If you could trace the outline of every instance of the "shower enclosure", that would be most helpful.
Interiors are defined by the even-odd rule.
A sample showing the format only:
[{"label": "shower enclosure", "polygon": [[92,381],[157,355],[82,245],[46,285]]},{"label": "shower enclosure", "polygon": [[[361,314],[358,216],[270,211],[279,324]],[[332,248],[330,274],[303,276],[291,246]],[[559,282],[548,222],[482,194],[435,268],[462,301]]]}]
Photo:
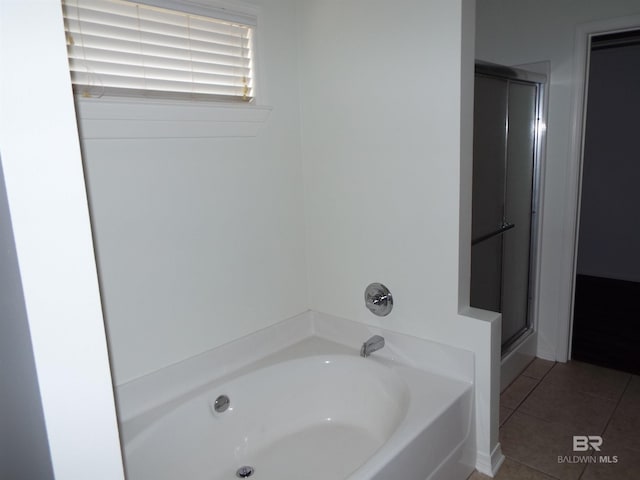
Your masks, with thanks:
[{"label": "shower enclosure", "polygon": [[502,352],[503,358],[520,344],[533,330],[532,299],[534,295],[534,265],[536,241],[536,208],[538,197],[539,171],[540,129],[545,76],[515,68],[477,62],[475,80],[473,188],[471,276],[471,306],[502,313]]}]

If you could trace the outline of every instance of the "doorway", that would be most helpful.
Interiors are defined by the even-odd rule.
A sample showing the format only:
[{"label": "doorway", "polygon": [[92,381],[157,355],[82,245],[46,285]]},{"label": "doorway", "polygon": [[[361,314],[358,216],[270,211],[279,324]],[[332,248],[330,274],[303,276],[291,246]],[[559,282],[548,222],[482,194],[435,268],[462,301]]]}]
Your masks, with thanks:
[{"label": "doorway", "polygon": [[640,203],[640,158],[637,152],[638,113],[640,105],[640,30],[632,30],[591,36],[583,154],[582,178],[574,294],[572,343],[572,358],[636,374],[640,373],[640,360],[634,347],[640,340],[640,326],[637,322],[637,300],[640,295],[640,224],[634,210]]}]

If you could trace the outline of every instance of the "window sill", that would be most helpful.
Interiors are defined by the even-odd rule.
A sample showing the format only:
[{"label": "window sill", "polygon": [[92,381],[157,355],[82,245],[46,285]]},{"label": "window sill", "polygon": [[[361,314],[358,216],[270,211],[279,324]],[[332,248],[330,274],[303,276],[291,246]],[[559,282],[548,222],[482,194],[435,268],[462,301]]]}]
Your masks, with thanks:
[{"label": "window sill", "polygon": [[76,109],[79,120],[81,137],[85,139],[140,139],[187,138],[256,137],[269,117],[273,107],[263,106],[181,101],[157,100],[141,100],[117,97],[101,98],[88,98],[76,97]]}]

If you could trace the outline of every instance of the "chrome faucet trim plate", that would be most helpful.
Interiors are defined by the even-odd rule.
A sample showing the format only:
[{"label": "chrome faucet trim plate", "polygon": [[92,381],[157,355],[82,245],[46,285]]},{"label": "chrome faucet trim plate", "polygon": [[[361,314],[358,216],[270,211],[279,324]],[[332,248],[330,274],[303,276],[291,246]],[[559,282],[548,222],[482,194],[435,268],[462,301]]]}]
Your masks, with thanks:
[{"label": "chrome faucet trim plate", "polygon": [[364,297],[366,306],[373,314],[380,316],[385,316],[389,314],[393,307],[393,298],[388,288],[384,285],[380,283],[372,283],[366,288]]}]

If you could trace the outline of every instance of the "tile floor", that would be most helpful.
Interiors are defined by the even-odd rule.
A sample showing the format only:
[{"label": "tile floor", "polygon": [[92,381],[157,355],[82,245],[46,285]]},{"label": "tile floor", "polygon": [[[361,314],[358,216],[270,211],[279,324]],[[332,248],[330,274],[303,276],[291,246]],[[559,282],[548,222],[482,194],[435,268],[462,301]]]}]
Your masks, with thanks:
[{"label": "tile floor", "polygon": [[[572,360],[565,364],[536,359],[527,368],[501,395],[500,416],[500,442],[506,459],[495,480],[640,480],[640,376],[633,375]],[[573,435],[598,435],[602,437],[601,451],[573,451]],[[491,478],[475,471],[467,480],[487,480]],[[568,461],[561,461],[560,457],[568,457]],[[612,463],[603,463],[607,459]]]}]

